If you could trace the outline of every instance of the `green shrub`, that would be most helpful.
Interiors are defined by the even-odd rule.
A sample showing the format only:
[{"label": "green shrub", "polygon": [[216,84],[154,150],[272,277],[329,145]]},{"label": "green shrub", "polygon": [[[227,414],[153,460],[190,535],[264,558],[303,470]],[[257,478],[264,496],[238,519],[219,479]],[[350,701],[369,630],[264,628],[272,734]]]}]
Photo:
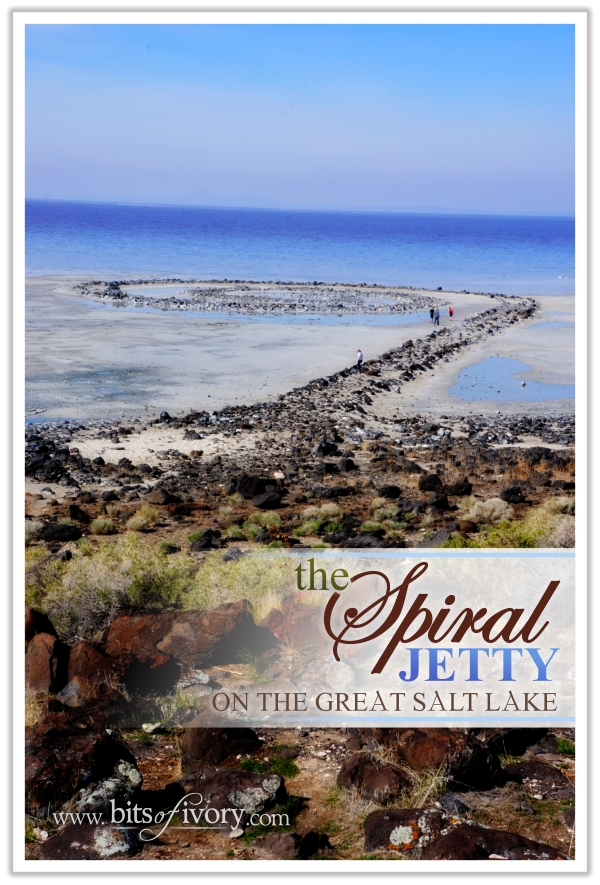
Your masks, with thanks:
[{"label": "green shrub", "polygon": [[143,516],[136,513],[126,522],[126,527],[129,531],[140,532],[144,531],[150,527],[148,520]]},{"label": "green shrub", "polygon": [[379,522],[370,520],[368,520],[361,524],[359,532],[364,533],[368,533],[382,529],[383,525]]},{"label": "green shrub", "polygon": [[259,534],[264,531],[264,527],[259,525],[256,523],[246,522],[243,526],[243,531],[248,539],[253,540]]},{"label": "green shrub", "polygon": [[118,528],[110,518],[98,517],[92,521],[90,528],[91,534],[104,535],[110,535],[118,533]]},{"label": "green shrub", "polygon": [[187,535],[187,540],[191,545],[195,541],[201,539],[204,535],[206,531],[206,528],[202,529],[196,530]]},{"label": "green shrub", "polygon": [[184,606],[187,609],[204,609],[243,599],[249,600],[253,607],[253,614],[256,622],[260,621],[272,608],[281,608],[282,598],[290,592],[287,566],[289,559],[274,551],[267,551],[261,548],[254,548],[252,552],[238,559],[224,562],[221,551],[208,551],[204,562],[198,572],[194,588],[186,598]]},{"label": "green shrub", "polygon": [[273,540],[267,544],[267,548],[270,548],[275,549],[282,548],[284,545],[283,541],[279,540]]},{"label": "green shrub", "polygon": [[575,757],[575,744],[569,740],[564,738],[557,738],[557,753],[560,755]]},{"label": "green shrub", "polygon": [[229,498],[227,499],[233,504],[239,504],[243,503],[245,499],[244,498],[241,494],[237,492],[227,497]]},{"label": "green shrub", "polygon": [[320,507],[318,512],[321,516],[328,517],[336,517],[340,515],[340,509],[337,503],[329,502],[324,504]]},{"label": "green shrub", "polygon": [[159,512],[149,504],[144,503],[127,522],[126,526],[128,530],[139,532],[144,531],[159,522],[160,518]]},{"label": "green shrub", "polygon": [[34,541],[38,540],[40,534],[44,526],[44,523],[38,520],[25,520],[25,542],[27,546]]},{"label": "green shrub", "polygon": [[147,520],[149,524],[154,525],[160,521],[160,515],[157,509],[153,507],[148,503],[144,503],[137,509],[136,515],[142,516]]},{"label": "green shrub", "polygon": [[71,518],[67,517],[63,517],[58,520],[58,524],[61,525],[71,526],[74,527],[78,527],[78,522],[75,520]]},{"label": "green shrub", "polygon": [[240,768],[245,771],[255,772],[267,774],[277,774],[283,777],[292,778],[299,774],[299,767],[291,760],[287,758],[279,756],[273,756],[267,761],[262,761],[252,758],[248,758],[241,761]]},{"label": "green shrub", "polygon": [[494,524],[503,521],[511,520],[514,514],[513,508],[507,503],[500,498],[496,497],[483,501],[477,501],[467,514],[467,518],[476,523]]},{"label": "green shrub", "polygon": [[530,509],[522,520],[502,520],[495,525],[483,527],[476,535],[467,539],[455,535],[441,546],[448,547],[516,548],[557,547],[574,547],[574,517],[563,513],[561,508],[556,506],[553,498],[538,507]]},{"label": "green shrub", "polygon": [[231,525],[225,529],[225,536],[233,540],[241,540],[245,539],[245,535],[241,528],[237,525]]},{"label": "green shrub", "polygon": [[384,497],[377,497],[371,501],[371,508],[374,512],[379,509],[388,505],[388,500]]},{"label": "green shrub", "polygon": [[324,533],[330,533],[340,531],[342,527],[342,525],[339,520],[334,520],[334,521],[327,523],[322,529]]},{"label": "green shrub", "polygon": [[251,515],[247,521],[251,524],[255,524],[264,527],[280,527],[282,523],[281,518],[276,512],[270,511],[265,512],[256,512]]},{"label": "green shrub", "polygon": [[27,569],[27,602],[49,616],[61,638],[73,642],[82,639],[90,640],[99,634],[120,614],[126,612],[163,612],[183,607],[185,600],[195,587],[198,566],[187,556],[166,557],[158,550],[143,544],[135,535],[125,535],[115,543],[104,542],[89,555],[78,554],[66,563],[56,560],[50,562],[48,556],[30,557]]},{"label": "green shrub", "polygon": [[386,504],[388,505],[379,507],[374,510],[374,516],[376,520],[382,521],[393,518],[397,513],[397,506]]},{"label": "green shrub", "polygon": [[304,537],[317,534],[322,524],[322,520],[318,519],[311,519],[303,523],[293,531],[295,536]]}]

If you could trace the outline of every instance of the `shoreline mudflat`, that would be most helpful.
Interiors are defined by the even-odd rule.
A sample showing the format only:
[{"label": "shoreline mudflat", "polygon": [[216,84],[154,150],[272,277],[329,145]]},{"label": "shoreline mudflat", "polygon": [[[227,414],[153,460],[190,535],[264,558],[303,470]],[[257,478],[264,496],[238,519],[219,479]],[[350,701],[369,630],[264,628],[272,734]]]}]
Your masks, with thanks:
[{"label": "shoreline mudflat", "polygon": [[[178,309],[160,310],[115,307],[122,299],[95,298],[77,288],[87,284],[82,278],[30,277],[26,283],[27,418],[92,420],[151,416],[166,409],[173,414],[193,409],[213,411],[229,406],[273,400],[297,386],[352,366],[358,346],[369,360],[434,330],[424,315],[425,304],[440,304],[441,329],[457,329],[465,320],[501,303],[515,303],[520,300],[475,294],[355,286],[338,287],[334,294],[317,290],[317,304],[323,311],[323,322],[296,313],[291,319],[270,310],[268,318],[247,315],[248,292],[238,311],[227,306],[228,315],[206,313],[206,295],[203,291],[205,312]],[[574,346],[571,326],[575,302],[571,297],[543,296],[535,299],[540,308],[530,317],[509,325],[500,332],[461,350],[461,354],[408,384],[381,409],[464,411],[470,404],[447,393],[462,368],[496,353],[521,359],[531,365],[530,380],[562,384],[573,383]],[[573,402],[567,401],[519,403],[476,403],[475,411],[573,411]],[[301,289],[297,284],[277,284],[275,294],[286,307],[286,288]],[[386,325],[391,307],[402,314],[402,325]],[[346,311],[340,309],[339,292],[345,293]],[[546,321],[553,328],[536,331],[536,326]],[[455,308],[454,320],[448,318],[447,304]],[[261,289],[261,312],[265,299],[264,285]],[[359,302],[367,307],[361,315]],[[397,309],[403,302],[409,310]]]}]

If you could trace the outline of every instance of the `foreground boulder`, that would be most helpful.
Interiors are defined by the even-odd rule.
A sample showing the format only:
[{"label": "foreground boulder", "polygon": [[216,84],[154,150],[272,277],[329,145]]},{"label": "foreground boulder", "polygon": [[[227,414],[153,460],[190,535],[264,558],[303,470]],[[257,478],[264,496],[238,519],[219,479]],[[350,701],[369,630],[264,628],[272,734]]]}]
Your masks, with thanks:
[{"label": "foreground boulder", "polygon": [[313,831],[302,833],[294,832],[270,833],[256,840],[257,847],[262,848],[270,858],[283,860],[288,859],[308,859],[320,852],[325,851],[331,847],[327,835]]},{"label": "foreground boulder", "polygon": [[259,626],[270,631],[281,644],[294,644],[298,647],[310,645],[314,642],[314,638],[322,623],[323,615],[323,609],[319,606],[312,604],[298,602],[295,597],[288,597],[283,600],[282,611],[272,609],[261,622]]},{"label": "foreground boulder", "polygon": [[41,859],[46,860],[116,860],[136,855],[144,847],[139,839],[137,831],[127,828],[119,828],[115,826],[83,824],[85,825],[68,825],[56,835],[44,842],[41,849]]},{"label": "foreground boulder", "polygon": [[44,614],[31,608],[26,605],[25,612],[25,644],[26,648],[35,635],[42,633],[57,637],[57,633],[49,618]]},{"label": "foreground boulder", "polygon": [[110,815],[112,811],[112,802],[114,801],[116,807],[125,808],[127,801],[132,801],[143,782],[143,778],[136,766],[127,761],[119,761],[115,767],[114,776],[91,786],[85,789],[81,789],[73,798],[63,805],[62,810],[78,813],[100,813]]},{"label": "foreground boulder", "polygon": [[59,523],[48,523],[44,525],[39,534],[39,539],[47,543],[65,543],[71,541],[76,541],[80,539],[82,535],[80,528],[69,524]]},{"label": "foreground boulder", "polygon": [[446,728],[430,728],[426,729],[399,729],[396,734],[387,734],[384,739],[387,745],[394,748],[400,759],[416,771],[421,772],[431,769],[438,769],[442,775],[448,779],[450,788],[460,791],[474,790],[487,790],[504,783],[506,779],[498,758],[480,742],[472,736]]},{"label": "foreground boulder", "polygon": [[261,746],[261,742],[255,732],[249,728],[202,728],[203,718],[199,716],[188,723],[183,737],[182,748],[182,771],[187,772],[199,772],[208,767],[215,766],[231,756],[242,754],[250,754]]},{"label": "foreground boulder", "polygon": [[548,728],[501,728],[477,729],[477,738],[493,752],[501,755],[522,756],[528,748],[542,740],[548,733]]},{"label": "foreground boulder", "polygon": [[567,860],[566,856],[558,850],[548,845],[536,842],[518,834],[499,830],[485,828],[478,825],[465,823],[434,839],[425,848],[422,855],[422,860]]},{"label": "foreground boulder", "polygon": [[25,659],[25,676],[27,686],[34,691],[45,692],[55,692],[61,689],[67,681],[69,648],[52,634],[40,632],[34,635],[28,644]]},{"label": "foreground boulder", "polygon": [[191,805],[194,792],[203,796],[203,805],[222,811],[226,809],[237,809],[242,811],[241,818],[235,819],[231,812],[226,818],[225,823],[233,830],[239,828],[246,829],[253,814],[261,814],[287,798],[287,794],[284,779],[276,774],[268,775],[229,769],[209,771],[199,778],[183,778],[180,782],[184,786]]},{"label": "foreground boulder", "polygon": [[129,750],[105,727],[86,714],[84,706],[76,711],[79,715],[69,712],[50,713],[27,730],[25,768],[26,805],[33,813],[62,805],[82,789],[114,776],[119,763],[127,762],[136,767],[135,759]]},{"label": "foreground boulder", "polygon": [[238,659],[241,649],[251,649],[255,654],[260,654],[276,645],[275,637],[267,630],[256,626],[252,617],[252,605],[244,599],[225,604],[211,610],[142,615],[128,615],[118,618],[109,626],[104,639],[104,651],[111,656],[129,652],[141,663],[155,668],[164,665],[170,660],[184,668],[200,669],[211,664],[231,663]]},{"label": "foreground boulder", "polygon": [[524,785],[529,792],[541,799],[566,800],[574,798],[575,790],[573,784],[565,774],[553,766],[538,760],[534,759],[518,763],[512,763],[505,766],[505,771],[513,778]]},{"label": "foreground boulder", "polygon": [[367,817],[364,824],[365,844],[365,851],[382,850],[392,850],[407,854],[421,848],[440,834],[450,820],[445,813],[435,808],[407,809],[392,808],[371,812]]},{"label": "foreground boulder", "polygon": [[362,797],[380,802],[384,802],[397,796],[404,790],[411,786],[411,781],[407,774],[397,766],[379,761],[369,753],[357,752],[344,762],[337,778],[338,786],[349,789],[354,787]]}]

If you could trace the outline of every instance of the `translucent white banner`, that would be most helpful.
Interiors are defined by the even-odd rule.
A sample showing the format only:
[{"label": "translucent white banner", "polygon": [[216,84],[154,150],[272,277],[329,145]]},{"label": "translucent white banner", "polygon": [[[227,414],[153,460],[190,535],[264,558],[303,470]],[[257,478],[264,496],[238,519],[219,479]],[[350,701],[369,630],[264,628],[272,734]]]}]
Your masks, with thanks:
[{"label": "translucent white banner", "polygon": [[575,713],[575,561],[573,551],[528,551],[424,550],[363,551],[305,550],[263,553],[261,569],[239,571],[248,584],[237,588],[238,596],[261,601],[261,586],[268,589],[276,604],[258,624],[274,638],[272,647],[252,658],[253,626],[241,655],[254,663],[241,680],[223,679],[201,698],[201,710],[193,725],[348,726],[498,726],[573,725]]}]

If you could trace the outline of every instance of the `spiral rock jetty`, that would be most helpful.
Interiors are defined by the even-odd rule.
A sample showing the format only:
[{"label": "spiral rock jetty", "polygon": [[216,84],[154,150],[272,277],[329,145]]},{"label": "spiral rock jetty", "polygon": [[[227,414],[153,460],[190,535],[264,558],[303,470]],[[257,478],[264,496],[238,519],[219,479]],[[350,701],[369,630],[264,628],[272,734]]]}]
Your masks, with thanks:
[{"label": "spiral rock jetty", "polygon": [[[207,312],[213,311],[252,315],[275,315],[330,314],[342,316],[348,314],[399,314],[449,304],[443,297],[433,297],[421,290],[404,287],[390,287],[364,284],[356,285],[316,282],[309,284],[275,281],[245,281],[235,280],[205,281],[171,278],[167,279],[131,279],[105,282],[91,281],[78,284],[73,288],[84,295],[107,302],[136,307],[152,307],[164,310],[189,310]],[[180,295],[163,296],[152,293],[152,286],[180,286],[185,287]]]}]

